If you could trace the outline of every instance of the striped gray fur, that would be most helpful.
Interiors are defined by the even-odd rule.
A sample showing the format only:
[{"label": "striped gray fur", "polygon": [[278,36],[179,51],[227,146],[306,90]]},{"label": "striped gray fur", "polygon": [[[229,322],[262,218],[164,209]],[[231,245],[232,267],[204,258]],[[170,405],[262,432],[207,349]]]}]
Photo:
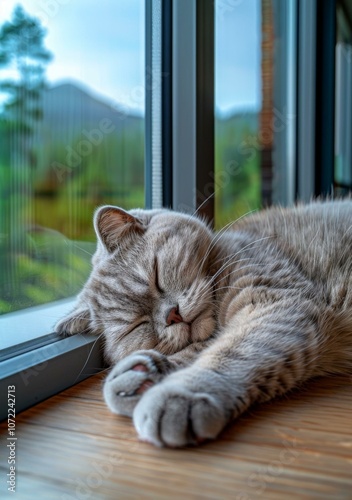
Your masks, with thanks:
[{"label": "striped gray fur", "polygon": [[128,213],[116,207],[106,206],[97,210],[94,220],[98,241],[91,275],[79,296],[76,309],[56,326],[59,333],[70,335],[83,331],[101,333],[104,337],[106,359],[113,367],[104,384],[105,401],[113,412],[132,416],[140,438],[161,446],[183,446],[216,437],[226,424],[256,402],[266,401],[293,389],[312,377],[327,374],[352,374],[352,200],[339,201],[320,201],[287,209],[277,207],[244,217],[215,234],[200,218],[165,210],[133,210]]}]

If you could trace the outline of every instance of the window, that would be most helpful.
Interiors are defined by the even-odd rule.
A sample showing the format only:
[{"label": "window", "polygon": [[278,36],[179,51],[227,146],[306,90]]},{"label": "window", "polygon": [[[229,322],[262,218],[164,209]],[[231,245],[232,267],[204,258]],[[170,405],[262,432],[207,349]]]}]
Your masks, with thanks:
[{"label": "window", "polygon": [[[0,46],[0,142],[0,213],[1,225],[0,256],[0,310],[2,327],[7,331],[15,320],[16,334],[2,336],[2,348],[48,331],[67,307],[67,297],[72,297],[80,290],[90,271],[90,260],[95,248],[95,237],[92,225],[92,212],[100,204],[116,204],[128,208],[144,205],[144,0],[106,2],[97,9],[93,2],[76,1],[73,5],[60,2],[42,3],[28,0],[17,6],[17,1],[8,1],[1,7]],[[40,308],[22,314],[5,314],[60,300],[54,309]],[[43,328],[28,328],[34,317],[43,319]]]}]

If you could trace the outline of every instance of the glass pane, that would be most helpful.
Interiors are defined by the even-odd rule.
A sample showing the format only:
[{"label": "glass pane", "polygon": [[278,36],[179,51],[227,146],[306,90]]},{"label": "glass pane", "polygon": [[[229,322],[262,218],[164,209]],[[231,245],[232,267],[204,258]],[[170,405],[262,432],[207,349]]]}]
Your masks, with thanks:
[{"label": "glass pane", "polygon": [[[215,217],[215,226],[219,227],[249,211],[256,209],[261,205],[260,169],[263,145],[259,127],[262,104],[261,99],[261,43],[262,37],[261,14],[261,0],[216,0],[215,49]],[[263,78],[267,77],[263,71]]]},{"label": "glass pane", "polygon": [[144,0],[107,0],[98,4],[92,0],[38,2],[34,0],[8,0],[0,4],[0,306],[0,313],[6,313],[73,295],[79,291],[90,271],[90,259],[95,247],[95,238],[92,226],[92,215],[96,207],[102,204],[113,204],[128,208],[144,205]]}]

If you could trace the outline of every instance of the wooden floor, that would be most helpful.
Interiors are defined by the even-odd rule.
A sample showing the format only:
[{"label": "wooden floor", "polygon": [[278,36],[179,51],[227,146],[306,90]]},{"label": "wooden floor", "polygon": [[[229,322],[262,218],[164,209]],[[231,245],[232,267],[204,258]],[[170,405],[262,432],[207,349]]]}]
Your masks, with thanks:
[{"label": "wooden floor", "polygon": [[[106,408],[101,396],[102,376],[97,375],[17,416],[16,422],[17,446],[17,470],[16,499],[170,499],[230,499],[239,500],[264,499],[352,499],[352,377],[315,380],[303,390],[283,399],[254,408],[226,430],[218,441],[195,448],[181,450],[159,449],[138,441],[130,419],[112,415]],[[1,424],[1,467],[0,498],[6,498],[6,475],[8,468],[6,454],[6,424]]]}]

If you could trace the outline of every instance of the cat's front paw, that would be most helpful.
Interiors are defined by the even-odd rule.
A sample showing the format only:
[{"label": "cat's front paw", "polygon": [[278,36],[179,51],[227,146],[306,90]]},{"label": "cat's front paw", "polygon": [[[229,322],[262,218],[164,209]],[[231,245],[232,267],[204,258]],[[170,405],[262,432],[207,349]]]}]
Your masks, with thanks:
[{"label": "cat's front paw", "polygon": [[80,333],[90,333],[90,315],[89,310],[77,308],[68,315],[57,322],[54,328],[55,332],[65,337]]},{"label": "cat's front paw", "polygon": [[166,357],[156,351],[150,350],[143,350],[132,354],[123,359],[116,364],[106,379],[104,385],[104,397],[107,405],[112,412],[123,415],[131,416],[135,407],[139,400],[146,390],[160,381],[170,369],[169,363]]},{"label": "cat's front paw", "polygon": [[192,368],[173,373],[160,384],[152,388],[145,394],[136,407],[132,417],[140,438],[157,446],[180,447],[198,444],[206,440],[215,439],[229,420],[231,414],[217,392],[209,389],[218,386],[218,381],[213,384],[207,383],[207,379],[196,373],[192,374]]}]

